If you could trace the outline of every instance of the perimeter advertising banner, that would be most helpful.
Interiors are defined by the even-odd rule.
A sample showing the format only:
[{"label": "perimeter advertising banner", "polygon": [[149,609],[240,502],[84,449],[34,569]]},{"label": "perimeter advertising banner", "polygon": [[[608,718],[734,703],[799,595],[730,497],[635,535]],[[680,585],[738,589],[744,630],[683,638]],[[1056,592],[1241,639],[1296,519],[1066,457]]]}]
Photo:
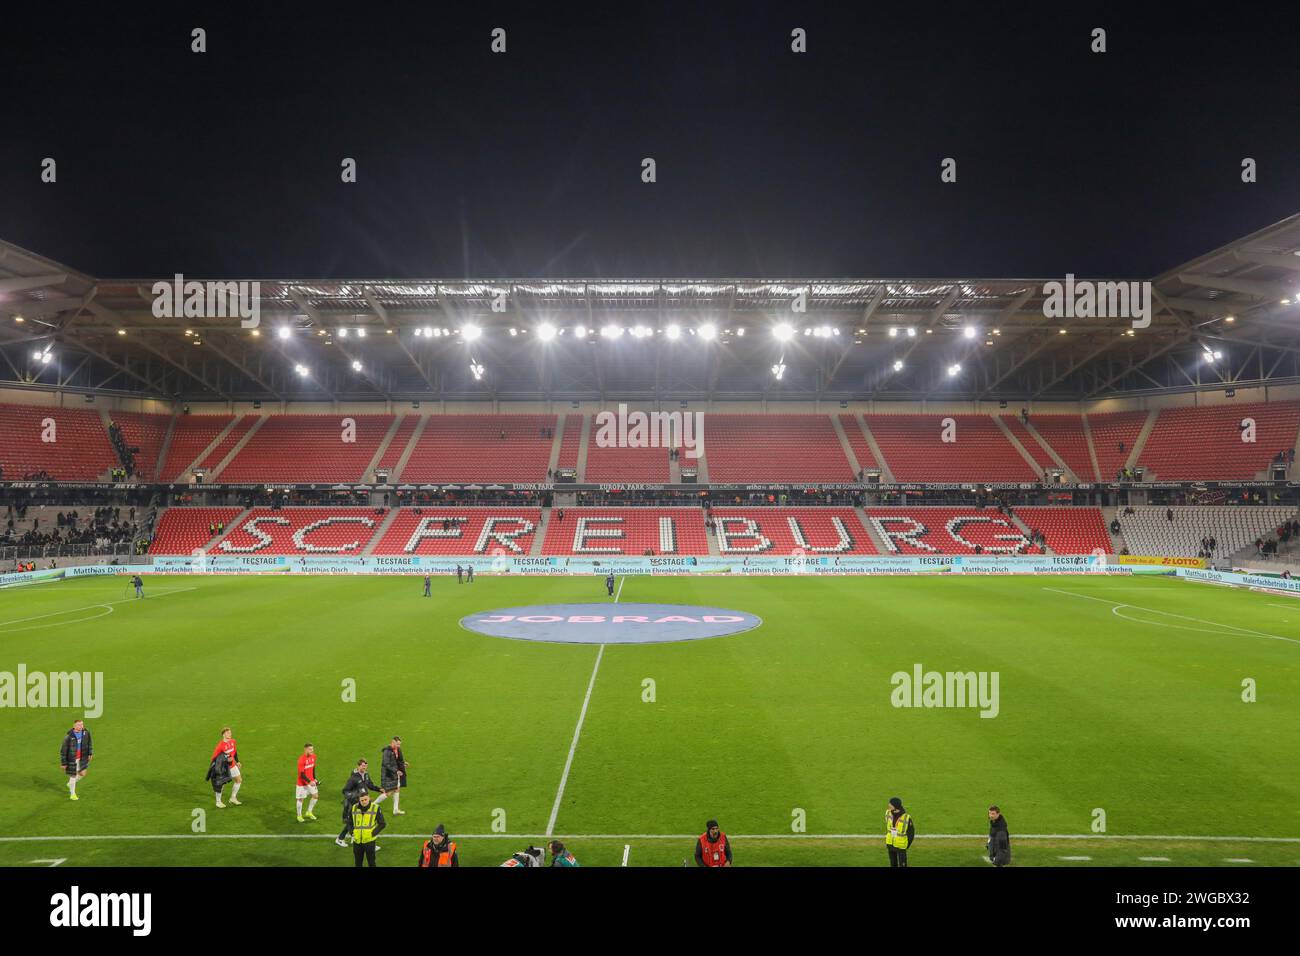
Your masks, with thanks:
[{"label": "perimeter advertising banner", "polygon": [[1117,558],[1120,565],[1176,567],[1203,569],[1207,567],[1207,562],[1205,558],[1183,557],[1122,555]]},{"label": "perimeter advertising banner", "polygon": [[943,574],[992,575],[1028,574],[1043,575],[1092,573],[1129,574],[1134,569],[1110,563],[1104,555],[1041,556],[800,556],[778,557],[734,556],[631,557],[617,556],[552,556],[520,557],[501,555],[472,557],[394,556],[310,556],[260,555],[212,556],[155,556],[152,569],[156,573],[237,573],[453,575],[472,567],[475,574],[504,574],[528,576],[629,575],[677,576],[688,575],[721,575],[744,576]]},{"label": "perimeter advertising banner", "polygon": [[1225,571],[1201,570],[1178,568],[1175,573],[1178,577],[1200,582],[1248,588],[1253,589],[1296,594],[1300,595],[1300,579],[1288,579],[1277,576]]}]

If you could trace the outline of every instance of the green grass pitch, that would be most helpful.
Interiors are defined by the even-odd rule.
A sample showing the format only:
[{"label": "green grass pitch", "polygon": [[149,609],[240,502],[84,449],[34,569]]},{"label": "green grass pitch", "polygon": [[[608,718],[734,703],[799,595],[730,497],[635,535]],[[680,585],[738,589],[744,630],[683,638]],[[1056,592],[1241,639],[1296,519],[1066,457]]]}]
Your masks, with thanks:
[{"label": "green grass pitch", "polygon": [[[903,797],[918,826],[911,864],[982,866],[987,804],[999,803],[1010,821],[1015,865],[1295,865],[1300,862],[1300,601],[1155,577],[1090,577],[627,578],[622,600],[737,607],[765,621],[750,633],[690,643],[605,647],[553,829],[586,865],[634,865],[681,865],[710,816],[733,836],[737,865],[884,865],[882,817],[889,796]],[[417,577],[151,577],[144,601],[133,601],[120,578],[95,578],[0,591],[0,671],[102,671],[104,714],[91,722],[97,756],[75,802],[69,801],[56,750],[75,713],[68,709],[0,709],[0,801],[25,810],[0,822],[0,865],[62,860],[68,865],[351,865],[351,854],[331,842],[340,827],[338,792],[359,756],[373,763],[391,735],[400,734],[412,768],[400,818],[390,815],[380,865],[412,865],[421,839],[440,822],[458,839],[463,865],[494,865],[546,832],[598,648],[495,639],[462,630],[457,621],[470,612],[520,605],[604,600],[601,579],[481,577],[471,586],[439,578],[428,600]],[[891,674],[925,670],[999,672],[999,714],[983,720],[974,709],[894,708]],[[217,810],[203,774],[223,724],[233,724],[244,766],[243,806]],[[315,744],[323,793],[315,824],[294,819],[294,763],[306,740]],[[1258,686],[1255,703],[1241,700],[1247,678]],[[343,701],[346,680],[356,681],[356,702]],[[1096,810],[1105,813],[1105,834],[1092,832]],[[791,832],[798,810],[806,817],[806,833]]]}]

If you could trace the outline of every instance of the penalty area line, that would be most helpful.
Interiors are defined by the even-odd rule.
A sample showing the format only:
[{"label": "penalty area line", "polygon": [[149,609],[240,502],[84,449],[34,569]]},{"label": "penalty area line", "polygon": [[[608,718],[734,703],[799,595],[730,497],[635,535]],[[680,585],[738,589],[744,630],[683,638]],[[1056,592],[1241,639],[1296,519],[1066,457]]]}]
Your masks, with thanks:
[{"label": "penalty area line", "polygon": [[[1228,632],[1222,636],[1252,636],[1265,639],[1277,640],[1300,645],[1300,640],[1213,621],[1123,602],[1118,602],[1081,593],[1045,586],[1042,590],[1110,605],[1113,613],[1121,608],[1130,608],[1136,610],[1223,629]],[[1146,622],[1137,621],[1131,618],[1123,618],[1134,622],[1159,625],[1159,622],[1150,621]],[[1173,627],[1178,625],[1165,625]]]}]

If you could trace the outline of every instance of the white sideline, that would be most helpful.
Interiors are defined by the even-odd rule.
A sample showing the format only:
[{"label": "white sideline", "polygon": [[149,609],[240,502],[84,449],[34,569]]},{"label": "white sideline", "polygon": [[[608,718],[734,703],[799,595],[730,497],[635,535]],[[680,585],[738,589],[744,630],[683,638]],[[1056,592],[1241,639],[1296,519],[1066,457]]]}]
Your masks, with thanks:
[{"label": "white sideline", "polygon": [[567,781],[594,685],[606,644],[600,644],[598,653],[584,698],[564,767],[561,779],[547,826],[545,837],[552,836]]},{"label": "white sideline", "polygon": [[[0,843],[49,842],[72,841],[246,839],[335,839],[331,834],[309,834],[299,832],[282,834],[213,834],[209,833],[42,836],[0,836]],[[1018,840],[1036,840],[1206,842],[1231,842],[1300,844],[1300,837],[1095,834],[1015,834]],[[458,834],[459,839],[493,839],[526,840],[557,836],[570,840],[695,840],[699,834],[513,834],[489,833],[485,834]],[[881,840],[882,834],[734,834],[731,839],[812,841],[825,840]],[[988,833],[956,834],[926,834],[920,838],[926,840],[957,840],[974,839],[987,840]],[[385,832],[383,839],[428,839],[426,834],[397,834]]]},{"label": "white sideline", "polygon": [[[1300,644],[1299,640],[1212,621],[1122,602],[1115,602],[1109,599],[1095,597],[1091,595],[1044,586],[1044,590],[1110,605],[1113,610],[1126,607],[1138,610],[1234,631],[1242,635],[1282,641],[1296,644]],[[1156,623],[1154,622],[1134,622],[1138,623]]]}]

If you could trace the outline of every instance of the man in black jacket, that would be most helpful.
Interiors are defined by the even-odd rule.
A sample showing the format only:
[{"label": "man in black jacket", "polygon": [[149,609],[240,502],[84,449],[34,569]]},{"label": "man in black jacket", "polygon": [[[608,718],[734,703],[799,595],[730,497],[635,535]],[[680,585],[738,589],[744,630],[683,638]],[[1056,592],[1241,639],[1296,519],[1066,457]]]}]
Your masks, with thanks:
[{"label": "man in black jacket", "polygon": [[997,805],[991,805],[988,811],[990,826],[989,838],[987,846],[990,860],[998,868],[1008,865],[1011,858],[1008,824]]},{"label": "man in black jacket", "polygon": [[93,750],[91,734],[81,719],[77,719],[65,735],[60,750],[60,764],[67,777],[67,785],[70,792],[70,799],[74,801],[79,799],[76,793],[77,780],[86,775],[89,763],[93,756]]},{"label": "man in black jacket", "polygon": [[221,806],[221,797],[224,786],[233,779],[230,758],[226,752],[218,752],[211,762],[205,779],[210,781],[217,799],[217,806]]},{"label": "man in black jacket", "polygon": [[381,753],[381,786],[385,795],[392,794],[393,815],[404,815],[405,812],[400,810],[400,789],[406,786],[408,764],[401,749],[401,737],[394,735],[389,746],[385,747]]},{"label": "man in black jacket", "polygon": [[383,800],[382,792],[369,775],[367,762],[364,758],[359,761],[356,769],[350,776],[342,791],[344,799],[342,812],[343,828],[336,839],[336,845],[346,847],[345,838],[351,833],[352,827],[351,811],[362,793],[376,792],[381,794],[376,803]]}]

